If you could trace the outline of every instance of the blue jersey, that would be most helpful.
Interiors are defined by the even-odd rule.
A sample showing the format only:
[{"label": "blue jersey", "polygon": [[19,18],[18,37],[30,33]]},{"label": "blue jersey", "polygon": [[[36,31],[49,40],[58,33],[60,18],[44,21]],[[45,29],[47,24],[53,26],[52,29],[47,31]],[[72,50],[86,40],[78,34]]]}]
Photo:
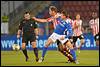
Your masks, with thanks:
[{"label": "blue jersey", "polygon": [[68,38],[68,37],[73,35],[72,27],[69,21],[61,20],[63,19],[59,18],[58,19],[60,23],[57,25],[55,30],[53,31],[56,33],[62,35],[66,35],[66,38]]}]

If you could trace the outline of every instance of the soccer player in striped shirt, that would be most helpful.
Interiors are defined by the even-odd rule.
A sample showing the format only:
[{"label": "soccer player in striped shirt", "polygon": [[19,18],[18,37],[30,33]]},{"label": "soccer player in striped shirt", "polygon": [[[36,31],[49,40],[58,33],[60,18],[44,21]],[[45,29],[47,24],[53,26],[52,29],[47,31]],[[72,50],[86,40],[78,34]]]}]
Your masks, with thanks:
[{"label": "soccer player in striped shirt", "polygon": [[[82,31],[83,27],[82,29],[82,20],[80,18],[80,14],[78,14],[77,13],[76,18],[72,23],[73,31],[73,39],[74,47],[80,49],[84,42],[84,36],[81,34],[83,34]],[[79,37],[80,41],[80,45],[77,45],[76,42]],[[80,51],[79,50],[79,52],[80,52]]]},{"label": "soccer player in striped shirt", "polygon": [[92,30],[92,32],[95,38],[96,44],[98,47],[99,43],[99,18],[97,17],[97,13],[95,12],[93,12],[92,15],[93,20],[92,18],[89,22],[89,24]]}]

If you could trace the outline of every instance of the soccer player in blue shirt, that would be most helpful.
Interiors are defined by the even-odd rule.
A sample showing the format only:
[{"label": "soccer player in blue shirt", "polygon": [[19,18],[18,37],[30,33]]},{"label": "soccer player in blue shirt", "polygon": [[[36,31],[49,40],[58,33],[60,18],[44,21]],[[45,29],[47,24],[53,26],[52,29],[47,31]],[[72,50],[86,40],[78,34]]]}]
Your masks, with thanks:
[{"label": "soccer player in blue shirt", "polygon": [[[71,44],[71,42],[69,41],[69,39],[68,39],[70,36],[72,36],[73,32],[72,32],[72,28],[69,21],[66,20],[62,20],[62,18],[59,17],[59,18],[56,19],[59,20],[61,22],[57,25],[52,35],[49,38],[47,41],[43,49],[43,53],[42,53],[42,56],[41,59],[39,60],[39,62],[42,62],[44,60],[44,56],[45,56],[46,52],[49,45],[57,41],[58,39],[61,42],[61,44],[65,44],[67,47],[70,48],[70,53],[72,54],[73,57],[73,60],[75,63],[78,64],[77,59],[76,59],[76,54],[75,54],[75,51],[72,44]],[[63,14],[62,14],[63,15]],[[66,30],[67,30],[67,31]],[[65,31],[66,31],[66,32]],[[65,32],[65,33],[64,33]],[[49,40],[49,41],[48,41]]]},{"label": "soccer player in blue shirt", "polygon": [[[32,17],[33,19],[39,22],[45,23],[46,22],[52,22],[55,30],[56,28],[56,26],[60,23],[59,20],[56,19],[60,16],[61,16],[60,13],[57,12],[57,8],[54,6],[50,6],[49,11],[49,13],[51,17],[46,19],[41,19],[34,17]],[[58,39],[57,41],[56,41],[58,46],[58,50],[65,56],[68,57],[69,60],[72,61],[72,56],[71,55],[67,55],[69,54],[65,52],[65,50],[66,48],[63,49],[63,45],[60,45],[60,43]],[[52,38],[49,38],[47,41],[47,43],[51,42]]]}]

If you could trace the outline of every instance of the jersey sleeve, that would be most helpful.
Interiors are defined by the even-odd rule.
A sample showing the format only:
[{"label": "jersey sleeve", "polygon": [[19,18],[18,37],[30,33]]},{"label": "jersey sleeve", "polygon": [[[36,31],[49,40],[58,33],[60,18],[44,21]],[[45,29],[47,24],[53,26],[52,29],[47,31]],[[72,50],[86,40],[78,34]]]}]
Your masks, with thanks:
[{"label": "jersey sleeve", "polygon": [[92,24],[91,26],[92,20],[89,21],[89,25],[92,29]]},{"label": "jersey sleeve", "polygon": [[48,22],[52,22],[53,18],[51,17],[49,18],[47,18],[47,20]]}]

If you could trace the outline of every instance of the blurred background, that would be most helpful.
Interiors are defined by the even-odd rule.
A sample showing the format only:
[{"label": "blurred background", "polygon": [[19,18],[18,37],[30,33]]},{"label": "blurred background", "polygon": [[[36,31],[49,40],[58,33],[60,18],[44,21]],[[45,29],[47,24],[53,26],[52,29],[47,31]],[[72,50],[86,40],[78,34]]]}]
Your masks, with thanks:
[{"label": "blurred background", "polygon": [[[5,30],[1,30],[1,34],[15,34],[17,31],[19,22],[20,22],[23,17],[23,13],[26,11],[30,11],[32,15],[37,17],[40,18],[48,18],[49,16],[49,14],[48,9],[50,5],[53,5],[57,7],[59,9],[57,10],[64,9],[68,12],[70,17],[73,19],[75,19],[75,15],[78,13],[80,13],[81,17],[81,19],[85,22],[82,22],[86,24],[84,25],[87,26],[89,21],[90,20],[92,16],[91,15],[93,11],[96,11],[98,14],[99,16],[99,1],[1,1],[1,23],[5,23],[2,21],[6,20],[4,21],[8,21],[6,23],[8,23],[8,26],[5,27]],[[40,34],[44,35],[50,35],[48,34],[52,33],[52,28],[53,28],[51,24],[49,26],[48,24],[50,23],[46,23],[46,27],[45,24],[39,24],[42,26],[40,26],[42,29],[42,31],[47,31]],[[6,19],[3,19],[4,15]],[[50,28],[47,28],[48,27]]]},{"label": "blurred background", "polygon": [[[50,17],[49,14],[48,10],[49,6],[51,6],[52,5],[57,7],[59,9],[57,10],[63,9],[67,11],[69,15],[70,18],[74,20],[75,19],[75,15],[78,13],[80,13],[82,21],[83,21],[84,32],[87,33],[90,31],[89,22],[92,17],[92,12],[97,12],[99,16],[99,1],[1,1],[1,34],[2,40],[1,44],[5,44],[4,43],[3,38],[7,36],[2,36],[5,35],[15,35],[17,33],[19,22],[22,20],[24,12],[26,11],[30,11],[32,16],[36,16],[38,18],[46,18]],[[40,23],[38,24],[39,28],[39,33],[40,37],[42,40],[46,38],[51,35],[53,31],[53,27],[52,23],[44,23],[42,24]],[[5,47],[3,45],[1,46]]]}]

